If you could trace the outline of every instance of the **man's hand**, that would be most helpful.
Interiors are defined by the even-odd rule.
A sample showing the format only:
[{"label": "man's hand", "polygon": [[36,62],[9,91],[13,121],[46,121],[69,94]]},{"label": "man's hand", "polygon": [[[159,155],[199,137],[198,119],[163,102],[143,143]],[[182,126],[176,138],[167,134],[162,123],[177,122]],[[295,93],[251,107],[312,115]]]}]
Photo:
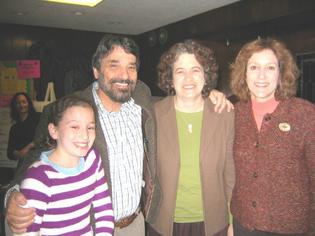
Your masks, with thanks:
[{"label": "man's hand", "polygon": [[225,108],[226,108],[229,113],[231,109],[234,109],[234,107],[232,103],[226,98],[224,94],[218,91],[213,89],[210,93],[209,98],[211,101],[211,102],[215,104],[215,109],[214,107],[215,112],[221,113]]},{"label": "man's hand", "polygon": [[23,194],[19,192],[12,192],[7,204],[7,212],[6,217],[8,224],[10,228],[13,233],[18,234],[26,232],[27,227],[33,222],[35,215],[35,209],[33,208],[26,208],[20,207],[26,205],[27,201]]}]

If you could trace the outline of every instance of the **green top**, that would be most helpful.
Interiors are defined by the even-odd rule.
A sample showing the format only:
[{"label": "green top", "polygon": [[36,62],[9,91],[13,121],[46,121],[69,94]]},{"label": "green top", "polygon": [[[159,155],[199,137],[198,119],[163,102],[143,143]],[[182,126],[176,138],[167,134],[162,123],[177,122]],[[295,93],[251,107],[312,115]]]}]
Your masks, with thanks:
[{"label": "green top", "polygon": [[174,222],[181,223],[187,223],[200,222],[204,220],[201,188],[200,171],[200,144],[202,120],[203,112],[188,113],[176,111],[176,115],[179,139],[180,157],[180,170],[175,211]]}]

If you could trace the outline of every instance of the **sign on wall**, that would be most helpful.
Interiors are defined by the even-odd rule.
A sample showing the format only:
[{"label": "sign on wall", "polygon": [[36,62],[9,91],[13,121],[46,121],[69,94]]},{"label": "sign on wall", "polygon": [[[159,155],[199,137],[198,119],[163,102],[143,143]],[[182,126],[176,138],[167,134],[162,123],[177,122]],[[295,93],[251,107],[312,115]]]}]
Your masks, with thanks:
[{"label": "sign on wall", "polygon": [[6,95],[7,96],[13,95],[17,92],[23,91],[24,92],[29,92],[28,89],[29,89],[28,84],[28,80],[22,80],[18,78],[17,68],[17,64],[16,61],[1,61],[0,64],[0,96]]},{"label": "sign on wall", "polygon": [[27,79],[31,78],[36,79],[40,78],[40,61],[38,60],[20,60],[18,61],[17,62],[17,66],[18,78],[21,79]]}]

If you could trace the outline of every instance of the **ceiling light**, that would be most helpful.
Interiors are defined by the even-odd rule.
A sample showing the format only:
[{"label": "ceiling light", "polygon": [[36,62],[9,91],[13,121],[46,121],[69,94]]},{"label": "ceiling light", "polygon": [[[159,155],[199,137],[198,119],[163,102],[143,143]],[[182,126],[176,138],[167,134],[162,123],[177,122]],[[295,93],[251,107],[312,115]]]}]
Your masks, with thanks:
[{"label": "ceiling light", "polygon": [[73,14],[77,16],[81,16],[85,14],[84,13],[80,11],[75,11]]},{"label": "ceiling light", "polygon": [[93,7],[95,6],[102,1],[104,0],[45,0],[43,1],[54,2],[66,4],[70,4],[86,6]]}]

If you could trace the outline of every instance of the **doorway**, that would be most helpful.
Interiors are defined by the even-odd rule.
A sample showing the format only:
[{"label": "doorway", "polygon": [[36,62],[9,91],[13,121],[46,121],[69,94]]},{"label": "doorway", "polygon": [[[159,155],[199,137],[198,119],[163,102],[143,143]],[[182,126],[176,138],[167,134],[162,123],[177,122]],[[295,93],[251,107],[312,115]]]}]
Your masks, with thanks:
[{"label": "doorway", "polygon": [[298,82],[298,89],[297,93],[298,97],[300,97],[315,103],[315,53],[309,53],[305,54],[301,54],[296,56],[298,66],[301,74],[300,76],[300,80]]}]

